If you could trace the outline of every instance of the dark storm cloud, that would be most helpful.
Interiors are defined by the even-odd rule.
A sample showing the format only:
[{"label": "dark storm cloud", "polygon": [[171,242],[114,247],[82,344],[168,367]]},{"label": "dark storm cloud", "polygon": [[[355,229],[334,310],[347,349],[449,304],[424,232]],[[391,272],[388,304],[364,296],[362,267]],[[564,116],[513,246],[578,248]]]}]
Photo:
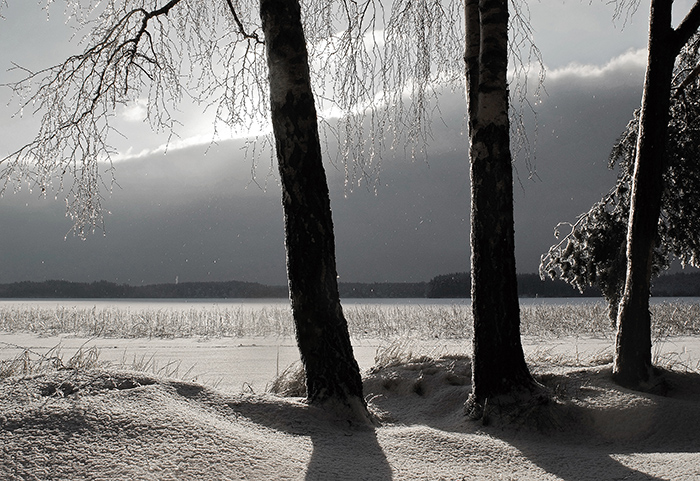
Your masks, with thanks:
[{"label": "dark storm cloud", "polygon": [[[267,152],[261,155],[257,175],[258,182],[268,182],[265,191],[252,182],[251,163],[241,152],[242,141],[228,140],[210,148],[197,146],[115,163],[118,186],[106,200],[106,235],[96,234],[83,241],[71,235],[63,239],[70,226],[61,202],[39,200],[25,191],[1,199],[0,282],[32,279],[107,280],[132,283],[171,282],[178,276],[180,281],[237,279],[283,284],[285,276],[280,189]],[[361,187],[348,191],[341,167],[327,166],[336,233],[339,274],[344,281],[423,281],[440,274],[469,269],[469,186],[466,137],[463,133],[463,98],[459,92],[443,97],[445,129],[435,124],[435,141],[430,144],[426,161],[385,157],[377,191]],[[555,74],[547,85],[548,94],[538,108],[538,132],[536,138],[535,178],[528,180],[528,171],[522,159],[515,162],[519,178],[514,187],[518,268],[522,272],[535,272],[541,255],[554,240],[553,229],[559,221],[572,220],[610,189],[616,176],[606,168],[610,148],[640,102],[642,70],[637,69],[637,81],[630,80],[629,69],[613,67],[594,76]]]},{"label": "dark storm cloud", "polygon": [[115,164],[118,184],[102,203],[105,209],[105,236],[100,230],[83,241],[69,233],[64,239],[71,226],[61,203],[50,200],[37,200],[37,195],[24,192],[4,197],[0,215],[4,226],[18,226],[12,229],[3,229],[0,242],[2,246],[0,277],[2,282],[21,279],[62,278],[72,280],[107,280],[132,283],[171,282],[178,276],[182,280],[219,280],[243,278],[268,282],[284,282],[284,254],[282,242],[282,219],[278,189],[274,183],[268,193],[251,184],[250,166],[243,159],[234,160],[232,155],[204,155],[205,149],[195,147],[136,161],[126,161]]},{"label": "dark storm cloud", "polygon": [[[182,141],[176,140],[166,156],[156,147],[165,141],[149,131],[138,103],[116,113],[120,129],[126,132],[134,153],[146,149],[141,157],[115,163],[118,186],[104,198],[106,235],[99,231],[83,241],[71,234],[62,198],[42,200],[26,190],[0,198],[0,283],[29,279],[107,280],[134,284],[160,282],[239,279],[278,284],[285,283],[282,211],[275,167],[270,164],[270,151],[261,152],[255,180],[268,188],[262,190],[252,181],[251,160],[242,154],[243,140],[223,140],[209,148],[207,133],[212,125],[186,110],[183,115]],[[515,213],[518,268],[521,272],[536,272],[539,257],[554,241],[553,226],[585,211],[611,187],[616,175],[605,167],[610,148],[640,101],[645,55],[625,50],[645,45],[645,6],[623,32],[612,28],[611,9],[573,2],[554,5],[549,3],[531,5],[536,39],[553,70],[548,73],[547,93],[538,109],[537,136],[530,121],[529,139],[536,145],[535,173],[531,180],[523,158],[516,160]],[[338,271],[343,281],[423,281],[440,274],[469,269],[469,181],[463,95],[459,92],[445,92],[440,103],[444,122],[435,121],[427,159],[411,160],[385,155],[377,189],[347,188],[342,166],[327,165],[337,242]],[[53,64],[80,50],[80,44],[68,42],[71,31],[59,21],[47,23],[36,2],[15,2],[3,12],[9,18],[0,25],[2,83],[17,79],[21,71],[5,72],[13,60],[33,69]],[[36,119],[9,120],[14,108],[5,108],[8,97],[3,90],[0,148],[8,153],[17,139],[29,139],[36,130]],[[27,38],[26,31],[43,33]]]}]

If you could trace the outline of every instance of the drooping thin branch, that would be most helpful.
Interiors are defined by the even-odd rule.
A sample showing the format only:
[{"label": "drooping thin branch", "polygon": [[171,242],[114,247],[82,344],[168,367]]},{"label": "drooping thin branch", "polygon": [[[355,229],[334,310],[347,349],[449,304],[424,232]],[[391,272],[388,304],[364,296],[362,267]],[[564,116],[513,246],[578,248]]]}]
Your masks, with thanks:
[{"label": "drooping thin branch", "polygon": [[[616,185],[604,196],[587,212],[580,214],[573,223],[566,221],[558,223],[554,230],[555,238],[560,239],[557,243],[551,246],[546,254],[542,254],[539,269],[540,278],[545,279],[548,275],[553,278],[552,272],[557,263],[556,259],[561,258],[563,253],[569,244],[574,238],[580,226],[590,222],[590,220],[597,208],[608,211],[617,209],[621,203],[625,201],[624,193],[620,186],[624,186],[631,181],[631,175],[625,172],[618,180]],[[568,226],[570,231],[561,238],[561,227]]]},{"label": "drooping thin branch", "polygon": [[[511,67],[513,77],[510,83],[511,132],[513,141],[513,158],[523,155],[529,178],[536,176],[535,145],[537,138],[537,112],[535,105],[545,92],[544,88],[546,73],[542,54],[534,40],[534,34],[530,22],[530,12],[526,1],[519,0],[511,0],[509,51]],[[526,126],[527,117],[534,118],[534,132],[531,139]],[[536,81],[532,81],[533,72],[536,76]],[[530,91],[530,86],[534,86],[534,91]]]},{"label": "drooping thin branch", "polygon": [[244,38],[253,40],[257,43],[263,45],[264,41],[259,38],[257,32],[249,33],[246,30],[236,11],[236,10],[231,0],[226,0],[234,20],[239,30],[239,32]]},{"label": "drooping thin branch", "polygon": [[[66,13],[88,32],[85,51],[52,68],[27,73],[21,81],[6,86],[14,91],[18,107],[44,116],[35,140],[2,159],[0,181],[15,185],[16,179],[48,187],[53,176],[82,175],[81,166],[112,158],[118,152],[109,142],[118,108],[137,101],[145,108],[145,119],[155,131],[177,137],[175,112],[182,99],[193,102],[213,116],[212,141],[220,140],[223,126],[239,133],[256,129],[268,119],[268,74],[261,46],[265,40],[256,25],[259,0],[195,1],[167,0],[66,0]],[[441,116],[439,98],[443,89],[463,90],[464,71],[461,61],[464,40],[462,0],[393,0],[390,5],[379,0],[303,1],[302,13],[308,48],[323,138],[329,146],[336,143],[349,188],[362,182],[377,187],[383,152],[394,152],[407,158],[424,157],[432,135],[432,119]],[[521,61],[527,62],[534,58],[530,49],[531,31],[513,44],[522,47]],[[510,91],[527,93],[527,87]]]},{"label": "drooping thin branch", "polygon": [[19,101],[18,113],[28,109],[34,112],[44,111],[39,131],[34,140],[0,159],[2,184],[0,188],[3,192],[12,184],[16,190],[22,181],[40,187],[43,194],[55,180],[59,192],[65,188],[64,177],[69,175],[73,180],[66,197],[68,212],[81,236],[86,225],[95,226],[102,223],[99,189],[102,185],[100,161],[109,161],[116,150],[108,144],[109,133],[117,133],[111,124],[116,107],[137,98],[143,87],[149,83],[149,119],[157,128],[172,128],[176,122],[170,118],[168,103],[181,96],[181,87],[168,45],[161,42],[164,23],[159,19],[172,13],[181,0],[171,0],[158,9],[146,10],[140,5],[130,9],[127,2],[119,11],[111,0],[92,31],[90,44],[81,54],[72,56],[54,67],[33,71],[14,64],[14,70],[27,74],[16,83],[2,85],[11,89]]}]

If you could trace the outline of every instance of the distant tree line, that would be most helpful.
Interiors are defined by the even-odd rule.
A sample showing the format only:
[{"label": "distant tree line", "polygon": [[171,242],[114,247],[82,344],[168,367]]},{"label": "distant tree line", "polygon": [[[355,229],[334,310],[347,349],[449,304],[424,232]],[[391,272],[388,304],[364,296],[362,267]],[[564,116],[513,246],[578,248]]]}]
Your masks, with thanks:
[{"label": "distant tree line", "polygon": [[[0,298],[137,298],[193,299],[216,298],[288,298],[287,286],[272,286],[253,282],[235,281],[213,282],[191,282],[134,286],[104,281],[87,283],[58,280],[49,280],[41,282],[25,281],[0,285]],[[341,298],[466,298],[470,296],[471,281],[469,272],[434,276],[429,282],[397,283],[339,283],[339,290]],[[592,287],[582,292],[562,280],[542,279],[536,274],[518,274],[518,297],[600,297],[600,291]],[[652,291],[655,297],[700,297],[700,272],[663,275],[655,279]]]},{"label": "distant tree line", "polygon": [[269,286],[258,283],[237,281],[215,282],[189,282],[174,284],[155,284],[139,286],[133,286],[102,281],[87,283],[56,280],[50,280],[41,282],[32,282],[28,281],[5,284],[0,284],[0,298],[284,298],[288,297],[286,286]]},{"label": "distant tree line", "polygon": [[[588,287],[582,292],[560,279],[542,279],[536,274],[518,274],[517,279],[519,297],[601,297],[601,291],[595,287]],[[652,288],[652,294],[657,297],[700,297],[700,272],[680,273],[663,275],[655,279]],[[427,285],[426,298],[465,298],[470,296],[471,280],[469,273],[455,273],[433,277]]]},{"label": "distant tree line", "polygon": [[465,298],[470,296],[471,282],[470,273],[452,273],[454,274],[441,275],[434,277],[429,281],[427,290],[426,297],[431,298]]},{"label": "distant tree line", "polygon": [[[517,274],[518,297],[595,297],[600,296],[600,291],[594,288],[589,289],[582,293],[574,289],[564,281],[547,279],[543,280],[536,274]],[[427,286],[426,298],[465,298],[470,296],[471,286],[471,278],[470,273],[455,273],[433,277]]]},{"label": "distant tree line", "polygon": [[[215,282],[191,282],[134,286],[104,281],[97,281],[89,283],[58,280],[50,280],[39,282],[25,281],[0,285],[0,298],[160,298],[170,299],[183,298],[288,298],[288,286],[273,286],[252,282],[235,281]],[[341,297],[348,298],[421,298],[426,297],[427,282],[417,282],[415,283],[340,283],[339,290]]]}]

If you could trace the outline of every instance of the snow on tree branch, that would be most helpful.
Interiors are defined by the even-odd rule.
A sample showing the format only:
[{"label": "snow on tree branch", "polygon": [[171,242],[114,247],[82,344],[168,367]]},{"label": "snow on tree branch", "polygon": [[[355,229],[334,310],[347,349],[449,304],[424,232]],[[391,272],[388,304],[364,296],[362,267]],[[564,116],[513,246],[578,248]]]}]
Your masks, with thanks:
[{"label": "snow on tree branch", "polygon": [[[269,119],[268,76],[257,0],[67,0],[49,2],[52,13],[58,3],[65,4],[64,17],[79,31],[83,51],[50,68],[32,71],[17,65],[14,70],[25,74],[19,81],[1,86],[13,90],[18,114],[30,113],[41,119],[36,138],[0,160],[0,190],[26,185],[66,197],[68,212],[78,234],[102,224],[100,192],[114,183],[110,161],[118,152],[113,145],[122,135],[116,128],[120,108],[139,102],[146,107],[145,119],[153,130],[176,138],[181,126],[177,117],[182,102],[193,103],[213,115],[212,142],[224,137],[222,126],[241,133],[251,130]],[[440,116],[439,95],[444,88],[464,90],[464,33],[462,0],[395,1],[388,7],[378,0],[310,0],[301,6],[320,121],[326,136],[334,137],[349,188],[362,182],[378,186],[383,152],[389,151],[410,159],[424,152],[432,136],[431,121]],[[541,63],[528,26],[528,12],[515,1],[513,48],[517,88],[513,89],[522,105],[527,106],[528,63]],[[525,133],[522,122],[514,122],[520,133]]]},{"label": "snow on tree branch", "polygon": [[[262,55],[251,55],[247,35],[233,35],[223,40],[221,32],[237,29],[250,19],[236,18],[237,28],[230,29],[232,20],[226,5],[219,9],[186,0],[171,0],[158,8],[145,8],[154,3],[141,0],[119,1],[111,0],[99,8],[95,5],[81,6],[78,2],[66,1],[66,10],[72,12],[74,21],[89,33],[82,41],[87,45],[82,53],[70,57],[58,65],[37,71],[31,71],[18,65],[13,68],[26,74],[21,80],[3,86],[11,89],[18,104],[17,115],[29,112],[42,115],[39,130],[34,140],[0,160],[0,176],[3,193],[11,186],[16,189],[24,182],[44,193],[52,189],[57,193],[65,191],[68,211],[78,234],[84,235],[86,226],[93,228],[102,224],[100,188],[114,181],[104,182],[101,175],[112,172],[110,161],[116,152],[108,140],[119,133],[113,126],[116,108],[145,97],[147,109],[146,119],[154,130],[175,135],[178,123],[174,114],[185,95],[196,102],[210,102],[217,110],[217,114],[230,124],[243,124],[265,110],[263,81],[266,77],[264,62],[256,60]],[[232,94],[246,90],[252,95]],[[263,93],[253,95],[255,87]]]}]

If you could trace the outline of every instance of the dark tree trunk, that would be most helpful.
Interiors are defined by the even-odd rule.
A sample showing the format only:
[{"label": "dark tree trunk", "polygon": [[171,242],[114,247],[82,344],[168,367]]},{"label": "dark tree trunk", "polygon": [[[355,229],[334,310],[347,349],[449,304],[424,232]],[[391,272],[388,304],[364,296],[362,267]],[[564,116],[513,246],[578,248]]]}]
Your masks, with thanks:
[{"label": "dark tree trunk", "polygon": [[676,57],[693,32],[697,31],[698,17],[697,4],[677,31],[672,28],[672,0],[651,0],[648,62],[643,95],[631,198],[630,215],[627,238],[627,266],[625,287],[618,311],[616,344],[613,374],[618,383],[631,387],[640,387],[650,379],[652,373],[651,352],[651,318],[649,308],[650,286],[654,248],[657,241],[665,165],[665,153],[673,71]]},{"label": "dark tree trunk", "polygon": [[536,384],[527,368],[521,343],[515,259],[513,204],[513,180],[509,132],[507,71],[508,37],[508,0],[468,0],[466,7],[467,44],[465,58],[466,63],[470,145],[471,187],[471,248],[472,304],[474,327],[472,394],[466,405],[467,414],[475,418],[480,417],[486,401],[504,395],[531,393]]},{"label": "dark tree trunk", "polygon": [[339,403],[362,415],[366,414],[359,369],[354,357],[347,326],[342,310],[338,292],[334,236],[328,188],[322,158],[318,132],[317,116],[310,81],[306,44],[301,22],[298,0],[261,0],[260,8],[269,68],[271,115],[282,187],[282,198],[285,220],[285,236],[289,287],[298,345],[306,374],[307,398],[310,403]]}]

